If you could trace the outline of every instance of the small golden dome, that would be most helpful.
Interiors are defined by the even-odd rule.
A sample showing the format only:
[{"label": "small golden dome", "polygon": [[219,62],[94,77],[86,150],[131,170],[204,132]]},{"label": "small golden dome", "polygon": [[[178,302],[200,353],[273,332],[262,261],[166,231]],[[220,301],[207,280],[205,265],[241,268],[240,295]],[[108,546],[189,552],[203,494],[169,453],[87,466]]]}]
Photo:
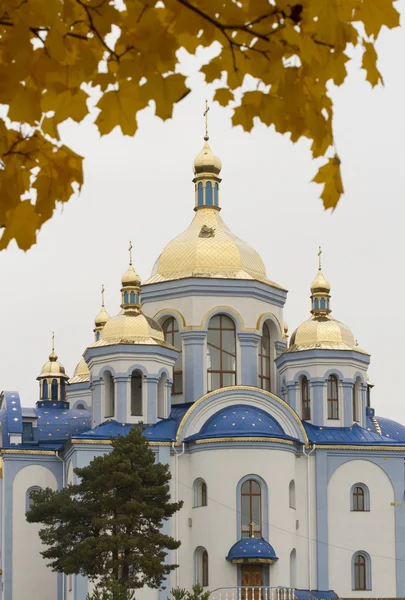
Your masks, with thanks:
[{"label": "small golden dome", "polygon": [[[143,283],[148,284],[164,281],[175,280],[189,277],[256,280],[267,282],[266,270],[263,262],[256,250],[233,234],[223,221],[218,211],[207,208],[202,208],[197,211],[193,220],[188,228],[165,247],[155,264],[150,278]],[[280,286],[271,282],[276,288]]]},{"label": "small golden dome", "polygon": [[132,310],[128,309],[121,311],[119,314],[111,318],[106,324],[101,334],[101,339],[92,346],[123,344],[156,345],[172,348],[165,341],[163,331],[159,324],[151,318],[143,314],[141,310],[137,309]]},{"label": "small golden dome", "polygon": [[356,346],[354,337],[350,329],[344,324],[327,315],[315,316],[304,322],[292,333],[288,352],[312,349],[334,349],[362,351]]},{"label": "small golden dome", "polygon": [[123,287],[129,287],[133,286],[136,287],[140,286],[141,282],[141,280],[139,276],[135,271],[133,268],[132,264],[130,264],[127,271],[125,273],[122,277],[121,282]]},{"label": "small golden dome", "polygon": [[220,173],[222,166],[221,160],[214,155],[208,143],[208,140],[206,139],[202,150],[196,157],[194,163],[194,172],[196,175],[202,173],[213,173],[217,175]]},{"label": "small golden dome", "polygon": [[69,384],[73,384],[77,383],[88,382],[90,379],[90,372],[88,366],[83,357],[82,357],[75,369],[73,377],[69,380]]},{"label": "small golden dome", "polygon": [[49,360],[43,365],[41,372],[37,379],[48,377],[59,377],[65,379],[70,378],[66,374],[64,366],[57,359],[58,357],[53,350],[49,356]]},{"label": "small golden dome", "polygon": [[325,279],[321,269],[318,269],[318,272],[316,277],[312,283],[311,286],[311,293],[324,292],[328,294],[329,294],[331,287],[329,282]]},{"label": "small golden dome", "polygon": [[107,322],[110,318],[110,316],[105,309],[103,305],[95,318],[95,326],[96,328],[103,327]]}]

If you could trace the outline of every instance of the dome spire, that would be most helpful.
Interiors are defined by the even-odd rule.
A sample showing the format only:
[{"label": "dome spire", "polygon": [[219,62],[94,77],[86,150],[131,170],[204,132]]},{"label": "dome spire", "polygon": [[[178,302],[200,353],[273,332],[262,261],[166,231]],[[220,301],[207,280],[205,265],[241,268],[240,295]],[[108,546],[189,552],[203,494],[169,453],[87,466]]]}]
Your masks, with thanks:
[{"label": "dome spire", "polygon": [[204,115],[205,119],[205,128],[204,145],[202,150],[195,159],[194,164],[194,172],[195,176],[193,182],[195,185],[195,210],[208,208],[220,210],[219,199],[219,184],[222,180],[218,177],[222,167],[220,159],[213,154],[208,142],[209,138],[208,129],[208,111],[210,110],[206,99]]},{"label": "dome spire", "polygon": [[95,335],[95,341],[100,340],[101,332],[110,317],[109,313],[105,310],[104,295],[104,290],[105,292],[104,284],[102,284],[101,289],[101,308],[98,314],[96,315],[94,323],[95,325],[94,331]]},{"label": "dome spire", "polygon": [[124,311],[136,309],[139,310],[141,306],[141,281],[139,276],[135,271],[132,264],[132,252],[133,246],[131,240],[129,243],[129,266],[121,281],[122,285],[121,292],[122,298],[121,307]]},{"label": "dome spire", "polygon": [[322,264],[321,262],[322,250],[319,245],[318,256],[318,273],[311,285],[311,313],[315,316],[323,316],[327,315],[331,312],[330,307],[330,284],[325,278],[322,272]]},{"label": "dome spire", "polygon": [[52,348],[51,352],[49,356],[49,360],[52,362],[58,361],[57,360],[57,356],[55,353],[55,335],[53,330],[52,332]]}]

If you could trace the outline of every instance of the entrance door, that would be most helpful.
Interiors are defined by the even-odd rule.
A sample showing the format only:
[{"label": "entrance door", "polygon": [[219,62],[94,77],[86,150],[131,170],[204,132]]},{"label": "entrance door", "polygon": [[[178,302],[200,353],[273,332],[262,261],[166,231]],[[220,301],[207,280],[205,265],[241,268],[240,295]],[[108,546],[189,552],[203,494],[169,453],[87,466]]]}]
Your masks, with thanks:
[{"label": "entrance door", "polygon": [[258,565],[242,565],[242,575],[241,579],[242,589],[242,600],[263,600],[263,570],[262,566]]}]

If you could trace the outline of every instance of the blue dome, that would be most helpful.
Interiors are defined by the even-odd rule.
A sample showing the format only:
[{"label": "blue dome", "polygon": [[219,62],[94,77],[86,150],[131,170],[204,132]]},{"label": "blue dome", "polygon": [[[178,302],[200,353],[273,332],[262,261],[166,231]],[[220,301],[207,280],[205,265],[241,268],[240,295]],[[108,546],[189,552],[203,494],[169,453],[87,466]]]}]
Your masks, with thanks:
[{"label": "blue dome", "polygon": [[405,427],[402,425],[390,419],[382,417],[377,416],[376,420],[381,430],[381,435],[386,438],[386,442],[392,441],[399,442],[405,442]]},{"label": "blue dome", "polygon": [[189,439],[219,437],[242,436],[250,436],[287,437],[279,423],[270,415],[261,409],[247,405],[233,405],[220,410],[209,418],[203,426],[198,434],[191,436]]},{"label": "blue dome", "polygon": [[38,443],[50,442],[68,439],[87,430],[91,427],[91,417],[89,411],[85,409],[81,410],[76,409],[70,410],[69,409],[63,410],[52,408],[38,408],[34,409],[37,420]]},{"label": "blue dome", "polygon": [[242,562],[247,562],[253,564],[256,560],[261,563],[266,562],[270,564],[278,560],[273,547],[266,541],[262,538],[243,538],[232,546],[227,555],[226,560],[239,563]]}]

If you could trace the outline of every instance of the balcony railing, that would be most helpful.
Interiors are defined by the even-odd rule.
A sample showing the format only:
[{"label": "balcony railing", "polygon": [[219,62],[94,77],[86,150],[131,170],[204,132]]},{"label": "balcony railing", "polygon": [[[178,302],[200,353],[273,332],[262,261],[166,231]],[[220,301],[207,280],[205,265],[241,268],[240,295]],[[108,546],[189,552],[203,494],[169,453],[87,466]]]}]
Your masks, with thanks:
[{"label": "balcony railing", "polygon": [[239,587],[218,588],[211,591],[209,600],[295,600],[294,588],[272,587],[267,587],[251,586],[253,587],[237,586]]}]

